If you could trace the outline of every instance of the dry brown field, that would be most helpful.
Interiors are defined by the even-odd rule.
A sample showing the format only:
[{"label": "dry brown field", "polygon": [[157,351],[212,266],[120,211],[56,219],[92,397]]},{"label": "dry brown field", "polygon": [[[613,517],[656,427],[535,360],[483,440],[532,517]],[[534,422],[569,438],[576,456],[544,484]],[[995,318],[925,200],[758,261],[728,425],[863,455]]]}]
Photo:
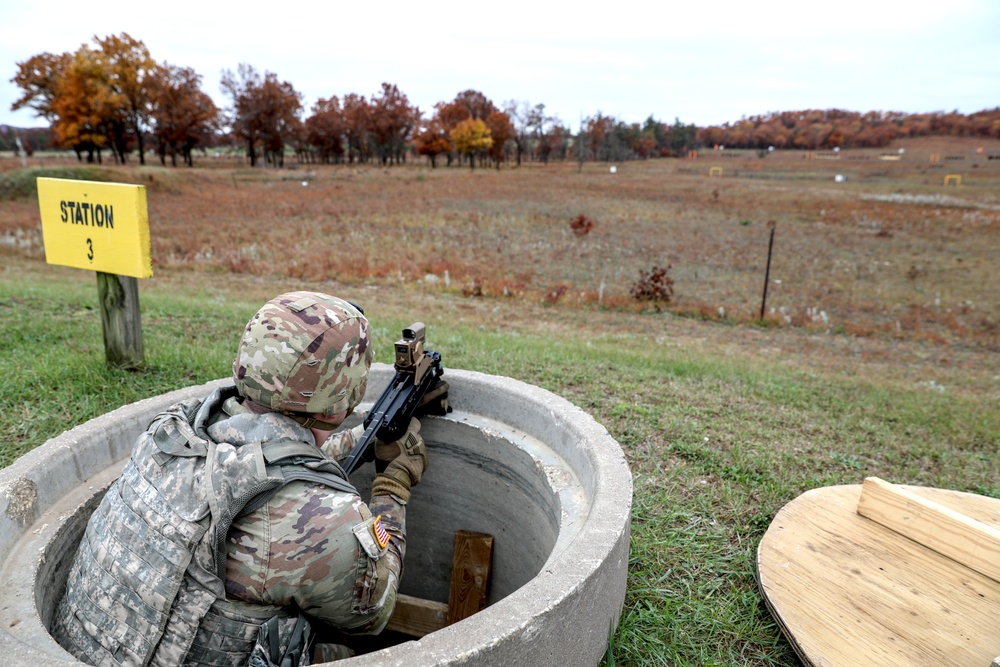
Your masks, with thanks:
[{"label": "dry brown field", "polygon": [[[885,363],[895,342],[907,341],[917,360],[994,380],[989,370],[1000,345],[1000,141],[928,138],[898,142],[887,149],[804,152],[703,151],[695,158],[611,163],[529,163],[515,169],[432,168],[420,161],[400,166],[298,164],[286,169],[250,169],[233,160],[208,156],[197,159],[194,168],[108,167],[124,180],[147,185],[154,271],[195,274],[209,281],[233,276],[400,287],[490,303],[521,304],[521,311],[577,322],[654,310],[721,324],[729,336],[796,331],[797,348],[815,349],[816,364],[835,364],[846,348],[862,342],[873,364]],[[44,260],[36,200],[0,201],[0,256],[32,262]],[[675,294],[669,303],[636,300],[629,292],[653,267],[668,267]],[[775,236],[765,319],[759,321],[771,228]],[[595,222],[588,234],[575,233],[570,222],[582,214]],[[65,159],[34,157],[29,166],[74,163]],[[20,168],[21,160],[0,157],[0,171]]]}]

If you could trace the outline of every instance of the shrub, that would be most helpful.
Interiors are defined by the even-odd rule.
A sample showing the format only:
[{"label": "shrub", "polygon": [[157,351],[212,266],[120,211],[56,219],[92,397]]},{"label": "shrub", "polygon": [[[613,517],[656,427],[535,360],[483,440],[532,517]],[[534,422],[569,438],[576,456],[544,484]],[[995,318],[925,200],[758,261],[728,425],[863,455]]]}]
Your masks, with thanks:
[{"label": "shrub", "polygon": [[570,226],[574,234],[578,236],[585,236],[589,234],[596,224],[594,220],[580,213],[577,217],[570,221]]},{"label": "shrub", "polygon": [[551,304],[557,303],[569,290],[569,286],[564,283],[559,283],[548,290],[544,297],[544,302]]},{"label": "shrub", "polygon": [[462,292],[465,297],[482,297],[484,294],[482,283],[476,279],[472,279],[463,287]]},{"label": "shrub", "polygon": [[643,300],[669,303],[673,295],[673,280],[666,272],[671,269],[672,265],[664,267],[654,266],[648,271],[640,271],[640,276],[638,281],[634,283],[630,291],[633,297],[638,300]]}]

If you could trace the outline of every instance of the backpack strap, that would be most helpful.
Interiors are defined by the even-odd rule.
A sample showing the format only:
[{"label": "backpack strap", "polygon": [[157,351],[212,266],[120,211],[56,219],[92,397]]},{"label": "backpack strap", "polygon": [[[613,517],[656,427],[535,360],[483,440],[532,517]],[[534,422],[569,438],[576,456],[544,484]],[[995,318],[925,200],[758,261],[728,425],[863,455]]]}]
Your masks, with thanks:
[{"label": "backpack strap", "polygon": [[277,440],[261,444],[268,478],[278,480],[274,486],[256,495],[246,503],[235,517],[241,518],[265,505],[285,485],[293,481],[303,481],[317,483],[342,492],[357,495],[358,491],[349,481],[342,467],[335,461],[324,456],[314,445],[299,440]]}]

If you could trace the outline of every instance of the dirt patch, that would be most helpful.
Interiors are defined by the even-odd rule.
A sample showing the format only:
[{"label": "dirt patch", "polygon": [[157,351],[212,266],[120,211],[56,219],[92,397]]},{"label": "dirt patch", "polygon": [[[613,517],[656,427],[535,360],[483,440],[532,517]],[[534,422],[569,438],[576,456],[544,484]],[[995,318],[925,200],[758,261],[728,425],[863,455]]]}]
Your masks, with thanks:
[{"label": "dirt patch", "polygon": [[28,525],[35,518],[37,505],[37,489],[35,483],[30,480],[21,478],[13,481],[3,492],[7,500],[6,515],[22,526]]}]

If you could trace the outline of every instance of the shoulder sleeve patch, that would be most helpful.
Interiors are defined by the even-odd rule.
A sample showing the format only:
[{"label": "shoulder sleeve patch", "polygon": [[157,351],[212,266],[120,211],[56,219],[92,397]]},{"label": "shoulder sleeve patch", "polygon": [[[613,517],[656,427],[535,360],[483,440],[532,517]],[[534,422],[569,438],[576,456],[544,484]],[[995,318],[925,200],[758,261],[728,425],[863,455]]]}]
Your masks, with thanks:
[{"label": "shoulder sleeve patch", "polygon": [[[352,529],[362,548],[371,559],[375,560],[381,557],[385,553],[388,542],[388,535],[381,525],[380,517],[371,517],[366,520],[356,525]],[[384,535],[384,543],[379,537],[379,531]]]},{"label": "shoulder sleeve patch", "polygon": [[384,528],[381,522],[381,515],[377,515],[373,524],[374,533],[376,540],[381,549],[385,549],[389,542],[390,536]]}]

